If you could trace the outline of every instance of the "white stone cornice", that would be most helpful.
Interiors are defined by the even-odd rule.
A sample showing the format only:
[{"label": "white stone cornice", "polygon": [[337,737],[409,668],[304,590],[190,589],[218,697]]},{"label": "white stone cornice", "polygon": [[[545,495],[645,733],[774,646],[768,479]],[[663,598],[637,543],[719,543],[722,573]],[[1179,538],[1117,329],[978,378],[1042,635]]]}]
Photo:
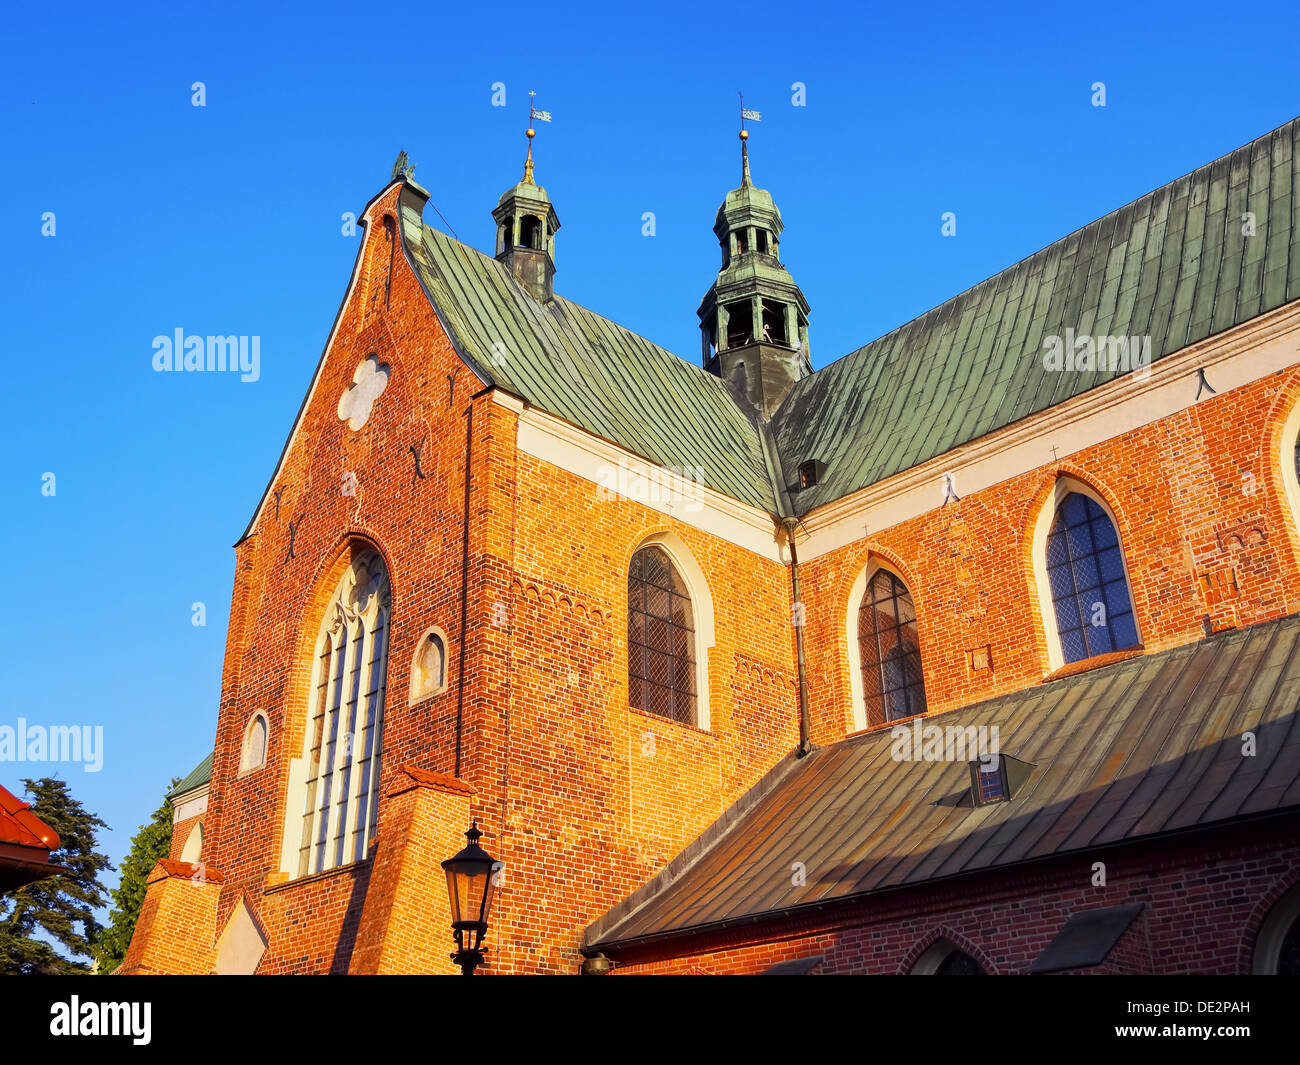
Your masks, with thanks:
[{"label": "white stone cornice", "polygon": [[210,785],[206,783],[173,798],[173,825],[206,812]]},{"label": "white stone cornice", "polygon": [[776,525],[771,515],[706,486],[681,472],[667,469],[539,409],[525,406],[518,420],[517,445],[520,450],[597,485],[614,496],[629,499],[770,560],[784,565],[776,540]]},{"label": "white stone cornice", "polygon": [[799,546],[800,561],[808,561],[938,508],[943,503],[945,476],[951,474],[955,491],[962,498],[1195,406],[1200,368],[1219,396],[1300,363],[1300,300],[1295,302],[1154,362],[1145,377],[1129,374],[1009,425],[812,511],[801,520]]}]

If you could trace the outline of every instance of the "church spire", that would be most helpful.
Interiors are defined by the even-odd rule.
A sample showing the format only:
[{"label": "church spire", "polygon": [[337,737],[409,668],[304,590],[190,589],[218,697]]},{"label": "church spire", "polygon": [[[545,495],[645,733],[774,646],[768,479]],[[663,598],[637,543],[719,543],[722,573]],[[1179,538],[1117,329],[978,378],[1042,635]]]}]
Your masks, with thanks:
[{"label": "church spire", "polygon": [[536,133],[534,121],[551,122],[551,114],[534,106],[535,92],[530,92],[529,123],[526,131],[527,149],[522,180],[502,195],[492,214],[497,224],[496,259],[506,265],[514,276],[535,299],[543,303],[553,298],[554,236],[561,225],[545,189],[536,183],[534,176],[533,143]]},{"label": "church spire", "polygon": [[742,164],[741,185],[728,193],[715,218],[714,231],[721,245],[722,267],[699,307],[704,368],[723,379],[764,418],[770,417],[795,382],[812,372],[808,349],[808,302],[779,259],[779,239],[784,225],[771,194],[751,183],[746,122],[762,121],[760,112],[744,108],[742,95],[740,133]]}]

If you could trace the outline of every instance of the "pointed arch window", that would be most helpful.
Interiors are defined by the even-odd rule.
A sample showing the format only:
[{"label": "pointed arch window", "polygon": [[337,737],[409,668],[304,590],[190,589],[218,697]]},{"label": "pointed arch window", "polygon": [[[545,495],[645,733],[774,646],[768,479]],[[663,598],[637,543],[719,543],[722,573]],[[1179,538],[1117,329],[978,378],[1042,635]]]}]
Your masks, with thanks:
[{"label": "pointed arch window", "polygon": [[1300,883],[1287,891],[1269,911],[1257,934],[1252,967],[1253,974],[1300,975]]},{"label": "pointed arch window", "polygon": [[629,699],[632,707],[691,725],[697,724],[695,623],[690,594],[686,583],[665,550],[656,544],[639,549],[632,557],[628,577],[628,621]]},{"label": "pointed arch window", "polygon": [[879,568],[868,583],[858,609],[858,642],[863,684],[863,697],[868,727],[927,712],[916,616],[912,598],[904,583],[891,571]]},{"label": "pointed arch window", "polygon": [[381,774],[390,602],[389,580],[382,559],[374,550],[359,553],[343,575],[326,610],[317,643],[310,716],[307,725],[307,763],[297,875],[306,875],[364,859],[377,823],[378,786]]},{"label": "pointed arch window", "polygon": [[1066,664],[1136,645],[1138,641],[1136,622],[1117,531],[1109,515],[1093,498],[1080,492],[1071,492],[1060,502],[1046,540],[1046,567],[1062,655]]}]

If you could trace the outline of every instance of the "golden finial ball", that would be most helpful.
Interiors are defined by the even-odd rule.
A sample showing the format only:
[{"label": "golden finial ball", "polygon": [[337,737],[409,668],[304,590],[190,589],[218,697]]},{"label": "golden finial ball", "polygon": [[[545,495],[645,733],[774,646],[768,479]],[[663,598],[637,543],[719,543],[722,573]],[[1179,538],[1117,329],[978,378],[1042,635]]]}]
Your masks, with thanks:
[{"label": "golden finial ball", "polygon": [[739,135],[741,140],[743,141],[748,139],[749,135],[748,131],[742,129]]},{"label": "golden finial ball", "polygon": [[536,133],[535,129],[529,128],[526,132],[526,134],[530,139],[534,137]]}]

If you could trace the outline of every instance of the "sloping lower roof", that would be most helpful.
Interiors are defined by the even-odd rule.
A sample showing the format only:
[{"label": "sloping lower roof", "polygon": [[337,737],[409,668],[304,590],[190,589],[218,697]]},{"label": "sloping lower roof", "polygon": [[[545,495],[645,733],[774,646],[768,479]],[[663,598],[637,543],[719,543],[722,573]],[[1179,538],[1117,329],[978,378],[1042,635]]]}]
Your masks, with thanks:
[{"label": "sloping lower roof", "polygon": [[1070,916],[1060,931],[1029,967],[1029,974],[1056,972],[1093,967],[1101,964],[1115,947],[1145,906],[1139,902],[1077,911]]},{"label": "sloping lower roof", "polygon": [[[1025,862],[1300,807],[1300,616],[1291,616],[1153,655],[1141,656],[924,720],[924,725],[998,727],[1001,751],[1037,767],[1010,801],[971,807],[967,762],[892,759],[890,729],[849,739],[786,763],[737,803],[745,811],[723,815],[723,831],[711,830],[676,859],[669,869],[587,929],[587,944],[602,948],[730,923]],[[806,885],[794,886],[791,871],[797,861],[806,867]],[[1243,757],[1243,732],[1255,735],[1255,756]]]},{"label": "sloping lower roof", "polygon": [[421,223],[411,210],[402,211],[406,243],[428,296],[459,351],[481,378],[572,424],[665,467],[682,470],[709,487],[765,511],[773,511],[772,480],[756,426],[738,407],[721,380],[636,334],[558,295],[543,305],[531,297],[502,263]]},{"label": "sloping lower roof", "polygon": [[[800,515],[1118,377],[1123,371],[1045,372],[1043,338],[1054,335],[1149,336],[1153,361],[1300,297],[1300,217],[1296,189],[1300,176],[1299,118],[1099,219],[797,383],[771,422],[788,487],[797,484],[798,463],[817,458],[828,466],[818,485],[795,496]],[[1256,235],[1243,237],[1243,215],[1253,212]]]},{"label": "sloping lower roof", "polygon": [[210,782],[213,760],[213,756],[210,752],[202,761],[173,788],[167,793],[167,798],[173,798]]}]

